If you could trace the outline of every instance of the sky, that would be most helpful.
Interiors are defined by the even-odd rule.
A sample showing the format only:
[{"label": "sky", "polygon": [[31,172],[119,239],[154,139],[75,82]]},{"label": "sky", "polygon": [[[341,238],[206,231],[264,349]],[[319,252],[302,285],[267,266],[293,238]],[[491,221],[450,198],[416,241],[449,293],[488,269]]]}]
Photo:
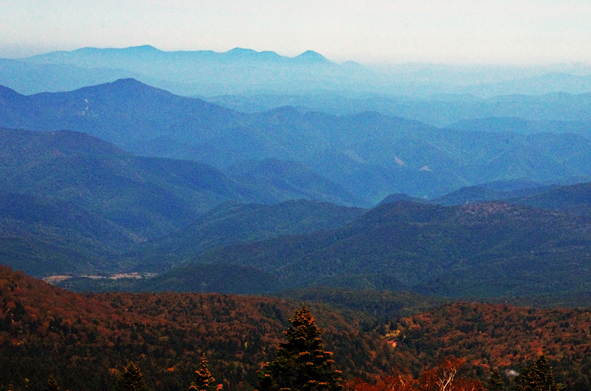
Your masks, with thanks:
[{"label": "sky", "polygon": [[591,0],[369,0],[359,1],[337,0],[16,0],[0,0],[0,57],[16,58],[57,50],[72,50],[83,47],[125,47],[149,44],[163,50],[211,50],[223,52],[239,46],[259,51],[270,50],[286,56],[295,56],[307,50],[314,50],[334,61],[357,61],[362,63],[393,64],[414,63],[532,65],[562,63],[591,65]]}]

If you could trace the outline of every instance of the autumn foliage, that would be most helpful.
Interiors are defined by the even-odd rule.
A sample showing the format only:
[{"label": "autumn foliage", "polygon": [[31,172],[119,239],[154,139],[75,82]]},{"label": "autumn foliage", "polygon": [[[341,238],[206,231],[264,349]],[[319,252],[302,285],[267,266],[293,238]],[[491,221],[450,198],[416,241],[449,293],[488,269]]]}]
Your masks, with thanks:
[{"label": "autumn foliage", "polygon": [[[226,390],[253,390],[258,382],[256,371],[273,358],[274,352],[282,340],[282,333],[289,324],[288,317],[300,303],[270,298],[216,294],[166,293],[160,294],[144,293],[140,294],[118,293],[85,295],[68,292],[0,265],[0,366],[3,376],[0,388],[12,383],[15,390],[42,389],[52,373],[62,389],[95,391],[111,389],[130,360],[141,369],[148,387],[153,390],[188,389],[205,353],[208,358],[209,370]],[[345,376],[352,377],[367,373],[379,376],[387,369],[388,358],[391,351],[385,341],[362,331],[358,320],[314,305],[315,318],[324,328],[324,341],[334,352],[335,367],[344,369]]]},{"label": "autumn foliage", "polygon": [[[61,389],[94,391],[112,389],[129,360],[141,368],[147,387],[153,390],[188,390],[205,353],[208,358],[208,369],[224,390],[254,390],[258,384],[257,371],[276,358],[275,352],[283,341],[282,332],[291,325],[288,318],[302,303],[272,298],[216,294],[144,293],[140,294],[118,293],[85,295],[68,292],[0,265],[0,391],[10,386],[13,391],[43,391],[51,374]],[[334,368],[341,370],[347,390],[407,390],[432,391],[479,390],[481,385],[473,379],[488,380],[493,368],[498,368],[506,384],[505,371],[513,369],[520,372],[544,353],[551,364],[556,381],[575,391],[591,390],[591,312],[586,309],[558,309],[546,310],[474,303],[455,303],[441,306],[420,314],[369,324],[366,315],[347,310],[335,311],[325,307],[310,304],[315,320],[322,329],[323,349],[333,352]],[[458,361],[448,357],[463,357],[463,365]]]},{"label": "autumn foliage", "polygon": [[407,374],[399,374],[390,376],[380,380],[375,383],[370,383],[359,379],[355,379],[345,382],[344,387],[344,391],[484,391],[484,387],[480,380],[467,378],[460,376],[459,371],[465,361],[461,359],[451,358],[447,358],[434,367],[423,371],[417,379]]}]

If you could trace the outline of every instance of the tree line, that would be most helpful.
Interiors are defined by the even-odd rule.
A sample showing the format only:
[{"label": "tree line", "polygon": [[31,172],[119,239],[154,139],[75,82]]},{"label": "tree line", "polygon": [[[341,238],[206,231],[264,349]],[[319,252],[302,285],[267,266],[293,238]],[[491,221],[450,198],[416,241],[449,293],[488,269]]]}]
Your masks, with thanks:
[{"label": "tree line", "polygon": [[[434,367],[425,370],[417,377],[408,374],[398,373],[382,378],[367,380],[360,378],[342,381],[342,372],[334,368],[333,353],[325,350],[321,336],[322,332],[306,305],[302,305],[289,320],[290,326],[284,332],[285,342],[281,343],[275,353],[275,360],[266,363],[258,373],[258,391],[486,391],[504,391],[510,389],[514,391],[560,391],[564,388],[555,382],[550,366],[545,355],[540,355],[537,360],[526,368],[508,384],[499,373],[498,369],[493,370],[487,383],[463,375],[461,370],[466,360],[451,357],[443,360]],[[129,362],[122,373],[118,377],[113,391],[150,391],[139,368],[133,362]],[[199,368],[194,373],[194,379],[188,387],[188,391],[219,391],[224,387],[221,383],[217,384],[208,367],[207,357],[203,355]],[[45,391],[61,391],[55,378],[52,374],[47,383]],[[0,391],[16,391],[13,384],[0,387]]]}]

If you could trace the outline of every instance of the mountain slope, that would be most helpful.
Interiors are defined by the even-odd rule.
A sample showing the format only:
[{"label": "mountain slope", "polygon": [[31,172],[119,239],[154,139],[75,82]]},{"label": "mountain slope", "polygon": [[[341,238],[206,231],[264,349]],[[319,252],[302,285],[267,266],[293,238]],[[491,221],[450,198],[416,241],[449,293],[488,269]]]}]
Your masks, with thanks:
[{"label": "mountain slope", "polygon": [[[138,243],[170,235],[194,222],[200,215],[225,202],[271,203],[294,199],[327,199],[343,203],[352,203],[351,198],[345,191],[300,164],[274,162],[285,169],[277,178],[299,182],[294,186],[287,187],[248,176],[237,181],[208,165],[196,162],[135,156],[97,138],[75,131],[60,131],[38,132],[0,128],[0,188],[9,193],[0,213],[5,229],[2,239],[14,244],[4,248],[7,258],[5,262],[35,275],[68,271],[73,272],[95,268],[117,269],[120,255]],[[293,203],[292,212],[280,211],[271,213],[267,218],[275,217],[275,222],[264,228],[259,240],[281,232],[274,224],[289,224],[300,218],[303,232],[329,227],[338,219],[339,207],[326,204]],[[179,233],[177,240],[186,241],[194,255],[208,248],[205,242],[216,243],[224,238],[184,237]],[[160,260],[157,268],[170,267],[170,260]],[[36,245],[19,245],[29,235]],[[131,259],[126,265],[138,265],[138,259]],[[308,189],[309,182],[319,184],[316,188]],[[260,205],[262,214],[272,211]],[[258,218],[256,213],[248,218]],[[43,263],[48,258],[56,260]],[[305,212],[307,204],[312,208]],[[320,221],[325,216],[329,221]],[[78,257],[80,266],[75,266]]]},{"label": "mountain slope", "polygon": [[[138,268],[152,270],[160,265],[165,267],[183,260],[190,259],[209,250],[230,245],[265,240],[284,235],[294,235],[338,228],[348,223],[365,212],[363,209],[343,207],[314,201],[298,200],[269,205],[225,203],[200,216],[188,226],[172,235],[146,243],[127,253],[126,257],[133,259]],[[209,283],[209,289],[214,289],[215,284]]]},{"label": "mountain slope", "polygon": [[[224,388],[251,390],[257,386],[256,373],[262,363],[270,360],[293,311],[301,306],[300,302],[261,297],[212,294],[135,294],[113,293],[97,295],[81,295],[68,292],[0,265],[0,294],[4,300],[0,302],[0,364],[4,370],[1,386],[10,383],[19,388],[42,389],[51,373],[56,377],[60,386],[70,389],[102,390],[112,387],[119,373],[131,359],[140,368],[149,386],[155,389],[180,389],[188,384],[204,353],[209,361],[209,369]],[[322,337],[327,350],[334,351],[335,367],[342,370],[345,380],[357,376],[386,377],[399,371],[415,374],[449,356],[466,359],[466,371],[485,380],[493,367],[517,370],[542,352],[548,356],[556,379],[574,390],[585,390],[591,377],[589,363],[591,312],[585,309],[557,309],[545,310],[499,304],[452,303],[435,307],[427,301],[428,310],[378,321],[370,315],[342,309],[338,311],[314,303],[306,296],[307,304],[323,331]],[[376,292],[361,292],[373,296],[351,304],[366,309],[377,301]],[[386,293],[383,297],[391,303],[399,300]],[[359,297],[351,292],[344,292],[348,299]],[[378,307],[384,303],[377,300]]]},{"label": "mountain slope", "polygon": [[[207,355],[210,370],[224,389],[253,390],[257,383],[256,372],[264,362],[269,361],[281,340],[289,318],[302,303],[269,298],[210,294],[135,294],[113,293],[101,295],[79,295],[52,286],[0,265],[0,345],[0,365],[3,369],[0,387],[7,382],[19,388],[43,389],[52,373],[64,389],[104,390],[112,388],[120,371],[132,360],[138,366],[152,389],[181,389],[189,385],[203,355]],[[390,349],[383,340],[362,332],[361,323],[369,317],[350,311],[336,311],[312,303],[308,306],[324,331],[322,335],[326,348],[334,352],[335,364],[348,378],[368,373],[380,376],[384,369],[379,363],[387,360]]]},{"label": "mountain slope", "polygon": [[166,233],[187,223],[199,213],[211,208],[222,201],[246,199],[247,192],[213,167],[193,162],[136,157],[118,149],[111,144],[80,133],[67,131],[51,132],[28,132],[2,129],[0,141],[3,151],[1,157],[0,182],[5,190],[54,199],[74,202],[88,210],[98,213],[144,237],[154,237]]},{"label": "mountain slope", "polygon": [[556,210],[560,210],[575,214],[587,216],[591,216],[591,183],[584,183],[574,185],[557,187],[535,194],[518,198],[513,201],[534,207]]},{"label": "mountain slope", "polygon": [[526,177],[534,181],[549,182],[571,177],[588,177],[591,167],[588,151],[591,147],[591,139],[571,134],[522,134],[441,129],[419,122],[369,112],[346,116],[335,116],[314,112],[302,113],[291,107],[285,107],[258,114],[242,114],[194,99],[177,96],[132,80],[120,80],[116,82],[63,93],[24,96],[5,88],[0,91],[0,126],[45,130],[69,129],[84,132],[114,143],[135,154],[198,161],[222,168],[246,165],[245,161],[289,161],[304,165],[331,181],[342,190],[337,198],[320,198],[310,193],[308,197],[335,202],[375,205],[389,194],[403,193],[422,198],[433,198],[463,187],[488,182]]},{"label": "mountain slope", "polygon": [[[121,146],[127,149],[135,143],[139,144],[156,138],[169,137],[179,119],[183,118],[187,122],[192,121],[192,136],[206,135],[210,132],[218,132],[220,126],[224,126],[236,115],[231,111],[199,100],[177,96],[166,91],[147,86],[133,79],[121,79],[114,82],[63,93],[42,93],[25,97],[5,88],[1,92],[0,99],[3,109],[0,115],[2,126],[13,128],[23,128],[33,130],[61,130],[66,129],[84,132]],[[177,129],[178,133],[187,129]]]},{"label": "mountain slope", "polygon": [[303,198],[343,205],[358,205],[363,203],[361,199],[357,198],[342,187],[319,174],[303,164],[295,162],[290,162],[277,159],[265,159],[255,162],[248,161],[227,168],[226,171],[229,176],[240,183],[256,183],[258,187],[264,187],[266,194],[260,198],[267,197],[266,203],[272,203],[282,200],[291,195],[293,199]]},{"label": "mountain slope", "polygon": [[[449,296],[477,296],[481,297],[540,294],[573,291],[586,288],[588,279],[591,239],[588,220],[572,215],[501,203],[487,203],[453,207],[400,202],[380,205],[343,228],[323,233],[279,238],[263,242],[233,246],[210,252],[195,259],[190,267],[197,268],[200,263],[251,266],[264,272],[275,274],[285,288],[320,285],[351,283],[356,279],[390,279],[390,288],[381,284],[380,289],[398,290],[411,288],[419,292]],[[159,281],[174,278],[181,282],[191,276],[183,266],[161,275],[151,282],[151,288]]]},{"label": "mountain slope", "polygon": [[577,390],[584,390],[588,388],[591,380],[591,368],[588,358],[588,353],[591,348],[591,339],[587,330],[591,325],[591,312],[587,309],[558,308],[549,310],[536,309],[529,307],[515,307],[503,304],[452,303],[422,313],[396,319],[386,326],[383,334],[392,336],[399,354],[405,356],[410,361],[441,360],[450,356],[465,358],[467,364],[480,368],[481,374],[487,377],[493,368],[498,368],[506,383],[511,383],[505,371],[518,371],[541,354],[546,355],[551,364],[554,377],[568,389]]},{"label": "mountain slope", "polygon": [[96,213],[90,212],[70,202],[33,197],[25,194],[0,193],[0,258],[2,263],[35,275],[78,273],[88,273],[92,271],[113,269],[112,259],[120,256],[123,250],[140,242],[141,238],[132,232]]}]

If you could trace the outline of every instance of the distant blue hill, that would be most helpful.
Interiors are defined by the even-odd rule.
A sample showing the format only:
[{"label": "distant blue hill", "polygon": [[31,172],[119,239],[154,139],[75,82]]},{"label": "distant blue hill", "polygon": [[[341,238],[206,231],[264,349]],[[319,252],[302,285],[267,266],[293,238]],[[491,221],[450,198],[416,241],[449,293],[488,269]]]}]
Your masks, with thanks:
[{"label": "distant blue hill", "polygon": [[[272,51],[257,51],[246,48],[235,48],[226,52],[216,52],[209,50],[183,51],[163,51],[149,45],[124,48],[83,48],[71,51],[57,51],[20,59],[21,63],[31,64],[3,79],[0,83],[23,93],[64,90],[116,80],[112,77],[115,72],[118,78],[133,77],[146,83],[183,95],[210,95],[232,94],[249,95],[261,93],[297,94],[316,94],[331,91],[345,94],[376,93],[392,96],[419,98],[430,101],[437,100],[449,101],[449,96],[474,96],[480,99],[503,95],[539,95],[557,92],[579,94],[591,92],[591,75],[571,74],[551,68],[534,67],[526,68],[450,66],[434,64],[415,64],[401,65],[392,69],[372,67],[349,61],[337,63],[310,49],[294,57],[284,56]],[[31,66],[36,66],[38,75],[31,71]],[[85,75],[84,69],[91,71]]]},{"label": "distant blue hill", "polygon": [[[353,115],[336,116],[317,112],[302,112],[289,106],[254,114],[244,114],[198,99],[179,96],[161,89],[154,88],[132,79],[123,80],[61,93],[45,93],[25,96],[7,88],[0,88],[0,126],[45,131],[68,129],[87,133],[113,143],[137,155],[190,160],[210,164],[250,183],[268,183],[281,197],[269,197],[271,203],[290,193],[301,197],[362,206],[375,205],[390,194],[401,193],[420,198],[434,198],[466,186],[523,178],[537,182],[556,182],[570,177],[588,178],[591,171],[591,139],[577,134],[498,132],[438,128],[424,123],[369,111]],[[583,114],[586,96],[568,96],[575,109]],[[536,104],[536,99],[520,97],[526,103]],[[503,105],[509,106],[510,98]]]},{"label": "distant blue hill", "polygon": [[115,68],[138,74],[143,81],[181,93],[205,94],[257,90],[271,90],[280,91],[348,88],[352,85],[359,85],[362,80],[372,73],[361,66],[355,67],[348,63],[342,66],[313,51],[307,51],[295,57],[286,57],[271,51],[259,52],[251,49],[237,48],[221,53],[208,50],[198,51],[163,51],[148,45],[128,48],[83,48],[72,51],[56,51],[20,60],[31,64],[44,65],[68,65],[86,69]]},{"label": "distant blue hill", "polygon": [[20,60],[6,59],[0,58],[0,85],[6,86],[16,90],[22,94],[32,94],[42,92],[54,92],[74,90],[82,87],[110,82],[124,78],[141,78],[140,74],[131,71],[109,67],[91,69],[77,66],[70,64],[40,64]]}]

